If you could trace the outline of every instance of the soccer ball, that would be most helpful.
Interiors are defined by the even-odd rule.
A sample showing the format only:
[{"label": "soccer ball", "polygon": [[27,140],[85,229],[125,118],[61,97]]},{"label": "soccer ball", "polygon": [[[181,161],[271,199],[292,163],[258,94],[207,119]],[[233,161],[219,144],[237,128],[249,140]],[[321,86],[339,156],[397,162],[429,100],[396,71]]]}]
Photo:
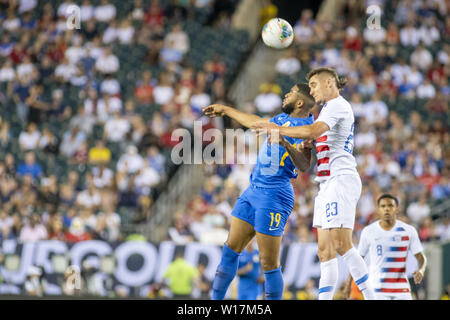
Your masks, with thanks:
[{"label": "soccer ball", "polygon": [[286,20],[279,18],[273,18],[265,24],[262,30],[262,38],[265,44],[270,47],[278,49],[286,48],[291,45],[294,37],[293,29],[291,25]]}]

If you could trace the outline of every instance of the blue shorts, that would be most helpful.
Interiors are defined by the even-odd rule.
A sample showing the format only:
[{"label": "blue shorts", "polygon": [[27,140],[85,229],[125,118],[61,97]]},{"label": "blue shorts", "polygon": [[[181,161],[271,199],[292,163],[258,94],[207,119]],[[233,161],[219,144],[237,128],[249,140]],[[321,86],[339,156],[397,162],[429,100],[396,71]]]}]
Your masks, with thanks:
[{"label": "blue shorts", "polygon": [[247,188],[237,200],[231,215],[245,221],[252,225],[257,232],[273,236],[282,236],[286,222],[293,208],[294,202],[294,191],[292,185],[288,184],[286,187],[276,188],[263,188],[251,185]]}]

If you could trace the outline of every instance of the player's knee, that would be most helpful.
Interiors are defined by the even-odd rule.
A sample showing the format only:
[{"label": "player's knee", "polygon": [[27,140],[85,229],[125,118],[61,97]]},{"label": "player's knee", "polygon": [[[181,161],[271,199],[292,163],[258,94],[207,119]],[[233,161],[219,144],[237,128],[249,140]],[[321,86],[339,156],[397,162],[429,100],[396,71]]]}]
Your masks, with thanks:
[{"label": "player's knee", "polygon": [[261,267],[263,270],[264,271],[268,271],[273,270],[279,267],[278,260],[277,258],[264,256],[260,256]]},{"label": "player's knee", "polygon": [[352,248],[352,244],[340,239],[336,239],[333,241],[333,245],[336,250],[337,253],[342,256],[343,255],[350,249]]},{"label": "player's knee", "polygon": [[323,262],[333,259],[336,255],[334,251],[329,245],[319,245],[317,254],[320,261]]},{"label": "player's knee", "polygon": [[235,252],[237,253],[241,253],[245,247],[245,245],[241,243],[233,241],[228,241],[228,239],[225,243],[227,246],[229,248]]}]

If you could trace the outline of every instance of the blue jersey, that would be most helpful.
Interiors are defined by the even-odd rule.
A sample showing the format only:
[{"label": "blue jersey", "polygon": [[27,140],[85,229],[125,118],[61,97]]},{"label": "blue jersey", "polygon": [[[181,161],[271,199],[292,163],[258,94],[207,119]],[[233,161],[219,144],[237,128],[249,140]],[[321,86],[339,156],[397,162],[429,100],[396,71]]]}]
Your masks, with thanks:
[{"label": "blue jersey", "polygon": [[259,250],[249,251],[245,249],[241,254],[239,258],[239,262],[238,269],[245,267],[248,263],[252,265],[252,269],[246,273],[239,276],[238,291],[238,300],[255,300],[262,292],[262,284],[257,282],[261,275],[261,264],[259,258]]},{"label": "blue jersey", "polygon": [[[296,178],[298,174],[294,164],[291,160],[287,151],[284,147],[278,144],[269,145],[267,138],[262,145],[258,157],[257,162],[250,177],[250,182],[254,185],[263,188],[277,188],[285,186],[290,183],[290,179]],[[315,121],[312,115],[306,118],[294,118],[285,113],[281,113],[269,120],[279,126],[290,127],[308,125],[312,124]],[[302,142],[304,140],[283,136],[294,147]]]}]

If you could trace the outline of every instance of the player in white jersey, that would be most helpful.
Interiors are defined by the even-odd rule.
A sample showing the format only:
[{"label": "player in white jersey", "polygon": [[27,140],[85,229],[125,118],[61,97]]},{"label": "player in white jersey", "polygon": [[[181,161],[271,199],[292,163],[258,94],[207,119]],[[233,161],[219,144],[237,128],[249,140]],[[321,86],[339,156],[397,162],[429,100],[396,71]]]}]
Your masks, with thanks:
[{"label": "player in white jersey", "polygon": [[315,200],[313,226],[318,229],[318,255],[321,262],[321,277],[319,283],[319,300],[333,299],[338,279],[338,271],[337,254],[341,255],[358,287],[366,300],[374,299],[374,292],[368,280],[368,270],[365,262],[353,246],[352,235],[355,220],[356,206],[361,194],[361,181],[356,168],[356,163],[353,153],[353,143],[354,115],[350,104],[340,95],[339,91],[346,83],[345,79],[340,78],[333,68],[322,67],[314,69],[308,73],[307,78],[311,94],[319,105],[323,106],[317,119],[313,124],[300,127],[280,127],[272,123],[256,123],[251,127],[258,131],[269,130],[269,133],[298,138],[306,140],[300,146],[304,148],[312,148],[311,140],[316,140],[316,150],[318,161],[318,171],[316,181],[320,183],[320,190]]},{"label": "player in white jersey", "polygon": [[[418,268],[413,274],[415,283],[419,284],[422,280],[424,276],[427,263],[427,259],[423,252],[423,248],[419,239],[416,229],[412,226],[401,221],[397,220],[398,206],[398,200],[394,196],[387,194],[383,194],[377,199],[378,220],[365,227],[362,231],[358,248],[359,253],[364,257],[369,255],[369,276],[375,292],[376,300],[412,300],[410,287],[406,273],[406,264],[409,251],[417,258]],[[347,283],[347,289],[351,280],[350,278]]]}]

